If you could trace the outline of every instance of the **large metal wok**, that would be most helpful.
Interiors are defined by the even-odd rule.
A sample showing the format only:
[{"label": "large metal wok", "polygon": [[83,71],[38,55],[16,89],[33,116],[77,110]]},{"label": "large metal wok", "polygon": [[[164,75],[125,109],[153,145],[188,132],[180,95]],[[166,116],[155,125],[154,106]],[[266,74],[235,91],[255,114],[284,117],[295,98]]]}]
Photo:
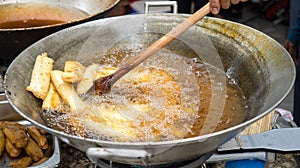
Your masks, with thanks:
[{"label": "large metal wok", "polygon": [[[276,107],[285,97],[293,86],[295,75],[295,69],[293,61],[283,47],[273,39],[262,33],[249,27],[236,23],[219,19],[207,17],[203,19],[193,27],[190,31],[204,32],[212,42],[219,53],[225,72],[231,71],[231,76],[235,79],[243,91],[248,102],[249,112],[247,120],[237,125],[221,131],[192,138],[171,141],[157,142],[141,142],[137,143],[104,141],[89,139],[68,135],[60,131],[55,130],[48,127],[40,116],[41,106],[41,101],[37,99],[30,93],[24,89],[28,86],[36,56],[43,52],[47,52],[56,61],[55,65],[55,69],[61,69],[64,61],[76,59],[88,64],[97,61],[99,53],[103,52],[103,48],[111,39],[107,38],[97,37],[87,45],[85,43],[90,36],[96,31],[98,27],[106,27],[108,32],[102,34],[116,33],[125,34],[128,32],[121,30],[130,23],[134,23],[145,31],[152,32],[168,32],[175,24],[183,21],[188,16],[184,15],[164,14],[152,14],[150,15],[132,15],[103,19],[83,24],[60,31],[41,40],[32,45],[21,53],[10,65],[6,73],[5,80],[5,92],[10,103],[19,114],[34,124],[61,138],[65,142],[83,151],[86,151],[92,160],[95,157],[99,157],[117,162],[132,164],[160,164],[185,160],[197,157],[203,157],[203,161],[209,157],[218,147],[235,136],[250,124],[263,117]],[[123,44],[124,48],[138,48],[142,45],[148,45],[152,43],[144,39],[132,39]],[[182,53],[187,56],[191,53],[190,49],[184,48],[183,45],[178,45],[176,40],[166,46],[166,49],[177,51]],[[113,24],[118,24],[118,28],[109,26]],[[151,32],[147,37],[151,39]]]},{"label": "large metal wok", "polygon": [[[0,49],[3,54],[1,54],[0,59],[3,65],[4,63],[8,64],[22,51],[31,44],[44,37],[48,35],[64,28],[88,21],[105,17],[108,13],[110,9],[114,7],[120,0],[91,0],[85,1],[63,0],[51,0],[47,1],[35,0],[6,0],[4,1],[0,1],[0,7],[6,5],[10,4],[35,3],[43,3],[52,5],[57,6],[63,6],[68,8],[72,7],[73,8],[78,9],[88,14],[86,17],[70,21],[71,22],[52,25],[40,26],[38,27],[22,28],[0,29]],[[11,13],[12,17],[15,13]],[[3,13],[0,14],[4,15]]]}]

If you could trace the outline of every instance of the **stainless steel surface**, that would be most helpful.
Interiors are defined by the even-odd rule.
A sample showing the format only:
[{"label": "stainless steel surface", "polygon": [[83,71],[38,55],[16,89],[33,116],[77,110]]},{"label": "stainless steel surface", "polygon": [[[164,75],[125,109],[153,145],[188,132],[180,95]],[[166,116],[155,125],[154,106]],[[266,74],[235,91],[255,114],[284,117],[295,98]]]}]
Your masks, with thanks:
[{"label": "stainless steel surface", "polygon": [[[221,145],[235,136],[247,126],[261,118],[270,112],[281,102],[291,89],[295,78],[295,69],[293,61],[283,47],[273,39],[262,33],[249,27],[236,23],[219,19],[207,17],[196,24],[198,25],[191,30],[196,31],[201,31],[207,34],[219,52],[222,62],[226,71],[230,73],[237,81],[244,93],[249,104],[249,116],[246,121],[238,125],[225,130],[193,138],[172,141],[143,143],[130,143],[103,141],[68,135],[60,131],[54,130],[46,126],[39,114],[42,103],[25,90],[26,86],[29,84],[30,76],[28,72],[32,70],[36,56],[43,52],[48,52],[50,56],[56,60],[55,69],[62,69],[62,63],[75,57],[86,64],[89,64],[98,59],[95,55],[101,55],[101,46],[111,39],[101,37],[91,45],[84,51],[85,57],[79,57],[78,53],[82,52],[83,43],[102,25],[107,27],[112,33],[122,33],[122,29],[114,30],[115,27],[110,27],[111,24],[117,24],[121,27],[126,27],[127,23],[135,22],[137,26],[144,27],[143,31],[163,32],[170,29],[175,23],[179,23],[188,16],[184,15],[162,14],[154,14],[152,15],[131,15],[98,20],[70,28],[47,37],[27,49],[18,56],[12,63],[8,69],[5,77],[6,93],[10,102],[20,115],[27,119],[34,124],[61,138],[65,142],[83,151],[87,151],[91,147],[127,149],[142,151],[146,150],[150,155],[144,160],[140,160],[129,164],[142,164],[146,161],[149,164],[160,164],[183,160],[200,156],[215,150]],[[190,54],[187,49],[173,43],[165,48],[179,49],[186,55]],[[128,160],[112,156],[111,160],[123,163],[128,163]],[[125,47],[130,48],[133,47],[126,43]],[[139,39],[134,41],[135,42],[144,39]]]},{"label": "stainless steel surface", "polygon": [[[218,148],[218,151],[223,152],[237,150],[235,151],[252,150],[259,150],[264,151],[269,150],[283,152],[293,152],[300,151],[300,142],[298,141],[292,141],[288,138],[286,137],[300,138],[300,128],[283,128],[279,129],[275,129],[261,133],[257,134],[249,135],[244,135],[236,136],[235,138],[228,142]],[[232,144],[229,143],[231,142]]]},{"label": "stainless steel surface", "polygon": [[23,3],[38,2],[45,3],[53,5],[59,5],[69,7],[71,7],[82,10],[88,14],[86,17],[76,20],[71,21],[67,23],[30,28],[3,29],[0,29],[0,50],[3,52],[0,56],[1,64],[9,64],[20,52],[33,43],[42,38],[52,33],[70,26],[81,23],[105,17],[108,11],[116,5],[120,0],[89,0],[85,1],[75,0],[49,0],[46,2],[42,0],[7,0],[3,1],[0,1],[0,5],[12,4],[19,3]]},{"label": "stainless steel surface", "polygon": [[156,7],[159,6],[171,6],[173,11],[173,12],[171,13],[176,14],[178,13],[178,9],[177,2],[175,1],[146,1],[145,4],[145,12],[143,13],[148,14],[150,10],[151,5],[152,6]]},{"label": "stainless steel surface", "polygon": [[259,160],[263,161],[270,162],[274,161],[276,157],[275,154],[275,153],[260,151],[256,151],[252,152],[238,152],[234,153],[220,154],[216,153],[213,155],[207,160],[206,159],[206,163],[212,163],[224,161],[245,160],[243,159],[255,160]]},{"label": "stainless steel surface", "polygon": [[[147,11],[149,13],[165,13],[172,12],[171,5],[169,4],[176,4],[177,6],[177,2],[165,0],[139,0],[141,1],[136,1],[132,2],[129,4],[132,11],[130,12],[138,14],[143,14]],[[147,8],[146,3],[155,4],[150,10],[147,9],[149,6]],[[166,4],[167,5],[162,5],[162,4]],[[177,12],[177,8],[176,6],[176,10]],[[175,12],[174,8],[173,11],[174,12]]]},{"label": "stainless steel surface", "polygon": [[[115,157],[117,157],[125,160],[129,160],[133,162],[136,162],[140,160],[146,160],[147,158],[150,154],[145,150],[138,150],[132,149],[134,150],[128,149],[109,148],[89,148],[86,153],[88,158],[94,163],[97,163],[97,160],[100,158],[107,160],[110,160],[110,158]],[[143,163],[146,164],[146,163],[147,162]]]},{"label": "stainless steel surface", "polygon": [[238,154],[244,153],[245,150],[257,150],[266,152],[271,150],[274,152],[280,152],[285,151],[292,152],[299,151],[300,144],[296,141],[291,141],[286,138],[288,133],[292,137],[297,137],[296,133],[300,131],[297,127],[293,120],[293,117],[291,112],[287,110],[279,108],[275,108],[271,126],[273,130],[260,133],[252,135],[238,135],[234,138],[222,145],[218,148],[218,152],[234,152]]},{"label": "stainless steel surface", "polygon": [[263,133],[251,135],[243,135],[239,137],[239,141],[240,149],[244,150],[259,149],[271,150],[278,151],[293,152],[300,151],[300,142],[298,141],[292,141],[288,138],[286,137],[292,137],[296,139],[300,139],[300,128],[283,128],[281,129],[274,129]]},{"label": "stainless steel surface", "polygon": [[4,93],[0,93],[0,122],[1,120],[18,121],[23,119],[25,118],[23,118],[15,111],[6,98],[5,94]]}]

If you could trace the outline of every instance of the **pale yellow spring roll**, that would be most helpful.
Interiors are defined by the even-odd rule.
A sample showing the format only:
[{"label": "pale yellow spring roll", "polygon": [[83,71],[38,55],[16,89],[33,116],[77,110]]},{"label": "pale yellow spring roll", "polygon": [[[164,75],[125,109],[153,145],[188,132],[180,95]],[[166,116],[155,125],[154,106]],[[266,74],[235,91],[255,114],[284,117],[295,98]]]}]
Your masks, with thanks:
[{"label": "pale yellow spring roll", "polygon": [[65,63],[63,76],[63,80],[67,82],[74,83],[74,82],[78,82],[82,79],[85,69],[85,67],[80,63],[76,61],[66,61]]},{"label": "pale yellow spring roll", "polygon": [[42,53],[42,54],[37,56],[33,70],[31,75],[31,79],[30,84],[26,89],[28,91],[32,92],[34,96],[43,100],[46,98],[50,85],[50,74],[53,68],[53,66],[54,60],[48,57],[47,53]]},{"label": "pale yellow spring roll", "polygon": [[80,109],[85,107],[85,106],[84,102],[81,99],[77,94],[72,84],[68,82],[66,82],[62,79],[63,73],[62,71],[57,70],[53,70],[51,73],[51,79],[55,87],[63,101],[68,104],[73,112],[77,110],[82,110]]},{"label": "pale yellow spring roll", "polygon": [[96,78],[97,73],[98,69],[98,65],[96,64],[92,64],[90,65],[86,68],[82,78],[80,82],[78,83],[77,88],[77,93],[79,94],[83,94],[87,93],[92,86],[93,86],[94,82],[94,81]]},{"label": "pale yellow spring roll", "polygon": [[43,110],[52,110],[59,111],[60,113],[61,109],[60,108],[62,104],[62,102],[61,98],[54,85],[53,84],[52,82],[50,85],[50,87],[48,93],[46,97],[43,102],[42,107]]}]

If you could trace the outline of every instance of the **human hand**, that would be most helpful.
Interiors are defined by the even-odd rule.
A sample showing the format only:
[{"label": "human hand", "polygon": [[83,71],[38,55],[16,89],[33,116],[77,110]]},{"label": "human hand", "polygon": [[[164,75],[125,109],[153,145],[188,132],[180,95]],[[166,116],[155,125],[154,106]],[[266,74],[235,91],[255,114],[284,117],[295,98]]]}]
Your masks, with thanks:
[{"label": "human hand", "polygon": [[240,2],[245,2],[249,0],[210,0],[210,9],[211,13],[215,15],[219,13],[220,9],[220,8],[227,9],[232,5],[230,4],[238,4]]},{"label": "human hand", "polygon": [[293,59],[296,65],[298,62],[299,52],[299,48],[294,45],[293,43],[288,40],[287,39],[284,43],[284,46],[286,50],[287,50]]}]

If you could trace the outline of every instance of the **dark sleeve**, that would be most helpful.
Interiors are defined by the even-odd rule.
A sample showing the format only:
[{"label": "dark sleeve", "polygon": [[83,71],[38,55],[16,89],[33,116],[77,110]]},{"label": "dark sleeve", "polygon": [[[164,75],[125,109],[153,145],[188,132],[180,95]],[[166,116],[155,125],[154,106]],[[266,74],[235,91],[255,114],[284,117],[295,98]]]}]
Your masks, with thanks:
[{"label": "dark sleeve", "polygon": [[295,46],[299,46],[300,36],[300,10],[297,17],[297,25],[293,27],[292,27],[288,37],[288,40],[294,44]]}]

